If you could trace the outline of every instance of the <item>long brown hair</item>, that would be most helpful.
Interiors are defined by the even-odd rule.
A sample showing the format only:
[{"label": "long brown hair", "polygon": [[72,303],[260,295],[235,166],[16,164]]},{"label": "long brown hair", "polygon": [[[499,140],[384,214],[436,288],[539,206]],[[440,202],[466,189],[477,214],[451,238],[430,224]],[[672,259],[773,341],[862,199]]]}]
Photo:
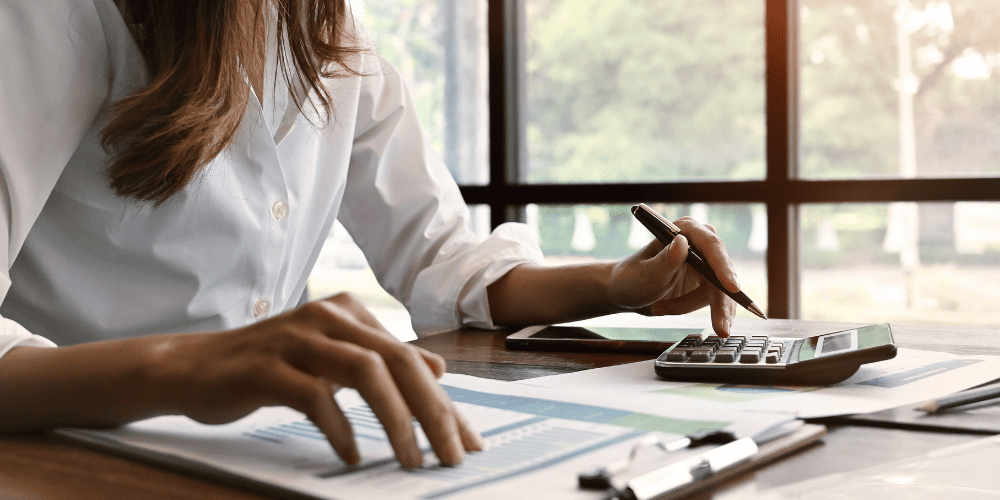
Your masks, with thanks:
[{"label": "long brown hair", "polygon": [[118,195],[161,204],[192,181],[198,171],[226,148],[236,134],[244,115],[249,89],[243,68],[263,68],[262,53],[267,28],[262,21],[263,9],[273,4],[278,12],[277,40],[287,39],[291,62],[280,49],[278,63],[282,77],[294,88],[306,89],[313,99],[293,92],[295,105],[301,110],[308,104],[320,107],[324,116],[331,116],[333,100],[321,79],[360,74],[349,62],[350,56],[364,50],[345,31],[347,0],[115,0],[144,58],[148,84],[136,93],[113,104],[110,123],[103,129],[102,144],[113,158],[106,172],[109,185]]}]

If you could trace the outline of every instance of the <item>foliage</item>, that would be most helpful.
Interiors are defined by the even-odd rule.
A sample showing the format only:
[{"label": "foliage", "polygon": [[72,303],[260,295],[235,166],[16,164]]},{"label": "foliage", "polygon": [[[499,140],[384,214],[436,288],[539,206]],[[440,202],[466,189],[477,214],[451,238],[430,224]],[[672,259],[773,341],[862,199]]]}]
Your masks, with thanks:
[{"label": "foliage", "polygon": [[526,61],[529,133],[532,143],[529,180],[535,182],[600,182],[763,177],[763,36],[761,3],[749,2],[670,0],[634,0],[611,2],[596,0],[537,0],[528,2],[529,34]]}]

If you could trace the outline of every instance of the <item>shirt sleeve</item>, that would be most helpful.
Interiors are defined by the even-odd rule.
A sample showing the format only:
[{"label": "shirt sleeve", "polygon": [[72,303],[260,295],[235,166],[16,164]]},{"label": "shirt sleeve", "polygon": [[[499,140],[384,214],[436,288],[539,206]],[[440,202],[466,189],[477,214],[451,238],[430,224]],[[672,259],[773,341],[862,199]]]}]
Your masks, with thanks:
[{"label": "shirt sleeve", "polygon": [[339,218],[363,251],[381,285],[408,308],[415,331],[420,335],[465,327],[493,328],[485,288],[518,264],[541,261],[542,255],[532,231],[522,224],[510,223],[500,226],[483,242],[469,229],[470,213],[452,176],[430,144],[419,123],[411,97],[398,71],[382,58],[368,55],[362,83],[349,174]]},{"label": "shirt sleeve", "polygon": [[[61,173],[99,111],[108,91],[109,81],[108,47],[95,0],[0,0],[0,86],[0,302],[6,297],[11,285],[9,270]],[[54,346],[51,342],[30,333],[17,323],[0,317],[0,356],[19,345]],[[111,0],[96,0],[104,9]]]}]

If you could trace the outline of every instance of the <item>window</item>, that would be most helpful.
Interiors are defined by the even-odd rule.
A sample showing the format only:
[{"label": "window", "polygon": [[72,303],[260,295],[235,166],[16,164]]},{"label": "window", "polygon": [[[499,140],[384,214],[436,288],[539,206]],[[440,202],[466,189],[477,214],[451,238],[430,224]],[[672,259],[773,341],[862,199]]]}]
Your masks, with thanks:
[{"label": "window", "polygon": [[[356,16],[364,21],[379,54],[398,68],[410,87],[420,121],[435,148],[445,161],[457,181],[465,185],[483,185],[489,180],[489,131],[486,0],[350,0],[350,6]],[[345,290],[357,294],[391,333],[404,340],[415,339],[408,314],[402,305],[381,289],[361,253],[342,225],[336,222],[309,279],[309,299],[314,300]],[[489,231],[489,206],[472,205],[473,230],[485,236]]]},{"label": "window", "polygon": [[625,255],[635,242],[625,208],[637,202],[653,203],[668,215],[704,217],[723,233],[748,293],[774,317],[854,321],[911,321],[999,324],[1000,317],[983,304],[995,303],[998,292],[987,287],[1000,275],[1000,103],[1000,4],[986,0],[599,1],[595,0],[358,0],[385,56],[412,72],[422,118],[455,173],[467,201],[495,226],[510,219],[537,225],[544,249],[553,261]]}]

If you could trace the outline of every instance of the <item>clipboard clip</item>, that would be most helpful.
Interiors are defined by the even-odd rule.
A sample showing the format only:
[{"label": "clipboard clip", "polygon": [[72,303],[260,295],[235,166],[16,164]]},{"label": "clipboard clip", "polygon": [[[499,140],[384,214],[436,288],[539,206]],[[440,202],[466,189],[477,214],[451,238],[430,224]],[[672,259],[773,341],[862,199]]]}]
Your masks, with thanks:
[{"label": "clipboard clip", "polygon": [[630,468],[639,452],[646,448],[654,447],[659,448],[662,452],[667,453],[686,448],[695,447],[705,444],[725,444],[733,441],[737,438],[732,432],[719,430],[708,430],[695,433],[670,443],[665,443],[658,437],[654,435],[648,435],[635,443],[626,458],[598,468],[579,474],[578,478],[580,488],[605,490],[613,487],[612,478]]},{"label": "clipboard clip", "polygon": [[[580,488],[608,491],[608,499],[631,500],[648,500],[677,490],[685,486],[705,480],[717,472],[748,459],[757,453],[758,449],[753,439],[748,437],[737,440],[730,431],[707,431],[694,434],[679,440],[665,444],[657,436],[648,436],[635,443],[625,459],[579,474],[578,478]],[[702,454],[669,464],[626,480],[618,478],[633,465],[639,452],[646,448],[655,447],[666,453],[703,444],[717,444],[721,445]]]}]

